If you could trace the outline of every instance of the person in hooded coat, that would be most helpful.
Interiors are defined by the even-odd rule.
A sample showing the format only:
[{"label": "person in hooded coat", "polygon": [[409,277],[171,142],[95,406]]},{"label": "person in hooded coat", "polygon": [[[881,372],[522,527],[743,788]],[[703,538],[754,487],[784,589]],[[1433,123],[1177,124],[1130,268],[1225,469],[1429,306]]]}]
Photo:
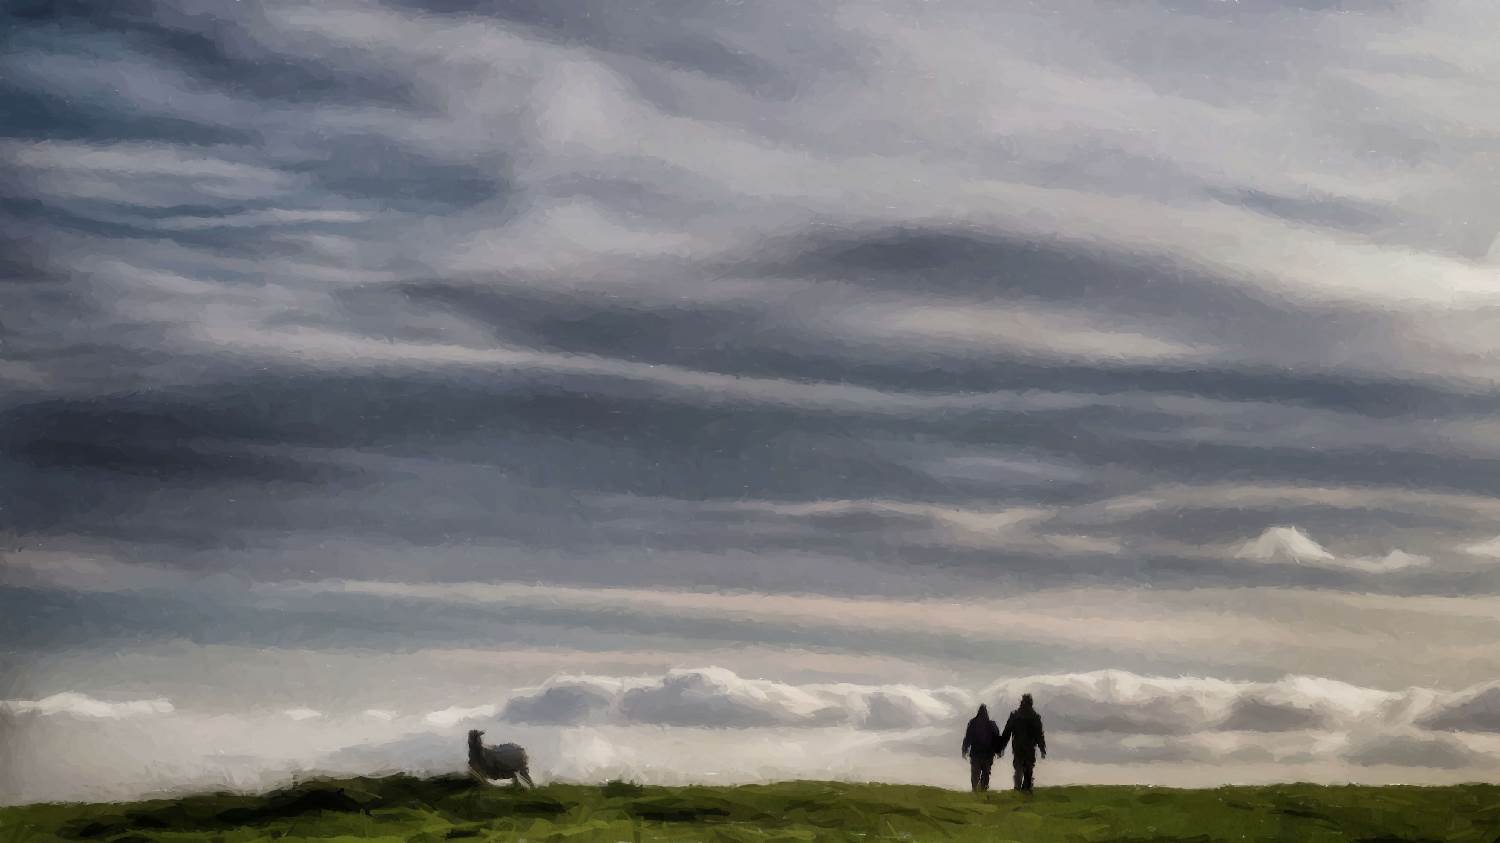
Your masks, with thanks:
[{"label": "person in hooded coat", "polygon": [[969,759],[971,766],[971,789],[976,792],[988,791],[993,762],[1001,747],[1001,737],[997,724],[989,717],[986,705],[980,705],[977,714],[968,723],[960,754]]},{"label": "person in hooded coat", "polygon": [[1003,754],[1008,743],[1012,749],[1014,789],[1029,792],[1033,789],[1033,775],[1038,749],[1043,759],[1047,756],[1046,742],[1041,718],[1034,708],[1031,694],[1023,694],[1019,707],[1010,714],[999,740],[999,754]]}]

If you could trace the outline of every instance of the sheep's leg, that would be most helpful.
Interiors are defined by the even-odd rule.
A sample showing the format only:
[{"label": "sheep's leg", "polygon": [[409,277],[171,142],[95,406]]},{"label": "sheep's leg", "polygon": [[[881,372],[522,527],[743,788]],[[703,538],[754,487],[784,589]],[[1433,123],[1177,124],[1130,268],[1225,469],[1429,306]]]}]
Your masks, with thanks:
[{"label": "sheep's leg", "polygon": [[534,788],[535,786],[527,770],[523,769],[518,772],[517,782],[523,778],[528,788]]}]

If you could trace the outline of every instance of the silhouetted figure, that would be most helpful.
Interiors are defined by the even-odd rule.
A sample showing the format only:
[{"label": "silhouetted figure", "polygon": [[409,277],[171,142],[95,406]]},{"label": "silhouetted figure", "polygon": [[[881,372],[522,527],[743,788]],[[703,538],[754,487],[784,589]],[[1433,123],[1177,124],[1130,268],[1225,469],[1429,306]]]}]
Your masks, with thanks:
[{"label": "silhouetted figure", "polygon": [[962,745],[961,754],[969,759],[971,766],[971,789],[976,792],[988,791],[993,760],[1002,747],[1002,740],[997,724],[989,717],[986,705],[980,705],[976,716],[969,721]]},{"label": "silhouetted figure", "polygon": [[1014,788],[1018,791],[1030,792],[1033,788],[1033,773],[1036,761],[1036,754],[1039,749],[1042,758],[1046,758],[1047,752],[1042,720],[1034,708],[1031,694],[1024,694],[1018,709],[1011,712],[998,742],[999,754],[1003,755],[1005,747],[1009,744],[1012,750],[1014,777]]}]

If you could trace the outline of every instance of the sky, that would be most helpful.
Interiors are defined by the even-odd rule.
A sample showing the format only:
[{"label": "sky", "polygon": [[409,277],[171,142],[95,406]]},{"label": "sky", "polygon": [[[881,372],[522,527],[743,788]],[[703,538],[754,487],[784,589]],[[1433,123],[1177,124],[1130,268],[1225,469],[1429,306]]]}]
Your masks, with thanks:
[{"label": "sky", "polygon": [[1485,0],[678,1],[125,1],[10,3],[0,37],[0,754],[0,802],[133,797],[185,788],[270,786],[295,774],[459,767],[467,728],[526,744],[542,780],[750,781],[797,776],[963,785],[962,724],[981,701],[1001,714],[1031,691],[1052,738],[1038,782],[1449,782],[1500,775],[1500,331],[1500,103],[1499,6]]}]

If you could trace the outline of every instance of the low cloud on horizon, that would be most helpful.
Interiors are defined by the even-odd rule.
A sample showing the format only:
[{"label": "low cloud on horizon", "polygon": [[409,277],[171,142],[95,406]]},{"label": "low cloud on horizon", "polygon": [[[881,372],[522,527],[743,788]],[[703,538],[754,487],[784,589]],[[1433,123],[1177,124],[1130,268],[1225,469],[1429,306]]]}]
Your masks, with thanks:
[{"label": "low cloud on horizon", "polygon": [[[1053,783],[1174,774],[1174,764],[1215,765],[1219,782],[1264,781],[1269,764],[1305,781],[1379,780],[1398,767],[1447,781],[1482,774],[1500,760],[1499,682],[1446,691],[1418,687],[1387,692],[1304,675],[1257,683],[1200,678],[1147,676],[1118,671],[1011,677],[977,689],[836,683],[794,684],[744,677],[720,667],[674,669],[653,677],[559,674],[490,703],[464,702],[433,711],[195,710],[162,700],[102,700],[74,693],[0,703],[0,719],[18,753],[10,800],[140,797],[167,788],[234,784],[234,767],[222,757],[239,758],[240,786],[255,787],[308,772],[448,771],[462,767],[464,731],[482,727],[493,740],[524,739],[549,779],[597,781],[614,776],[661,783],[699,780],[752,781],[767,777],[811,776],[834,769],[854,778],[876,753],[889,765],[908,764],[903,781],[946,782],[964,722],[981,700],[1002,715],[1024,691],[1034,694],[1049,729]],[[79,754],[50,754],[76,744],[158,745],[149,759],[126,752],[91,762]],[[733,750],[725,756],[694,753],[695,742]],[[161,765],[177,770],[180,781],[162,780]],[[780,756],[756,751],[769,741],[780,747]]]}]

